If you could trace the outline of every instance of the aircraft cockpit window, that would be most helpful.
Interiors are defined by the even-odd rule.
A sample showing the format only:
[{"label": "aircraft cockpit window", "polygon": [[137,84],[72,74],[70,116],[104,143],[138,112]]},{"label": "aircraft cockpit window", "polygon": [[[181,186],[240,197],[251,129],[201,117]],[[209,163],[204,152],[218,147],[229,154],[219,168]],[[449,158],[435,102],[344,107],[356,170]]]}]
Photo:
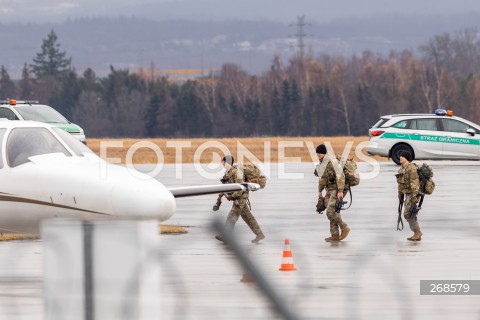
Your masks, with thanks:
[{"label": "aircraft cockpit window", "polygon": [[[3,140],[6,130],[7,129],[0,129],[0,151],[3,150]],[[0,153],[0,169],[3,168],[4,165],[3,160],[3,154]]]},{"label": "aircraft cockpit window", "polygon": [[8,162],[11,167],[15,167],[29,161],[28,157],[45,154],[54,153],[62,153],[68,156],[72,156],[50,131],[45,128],[15,128],[10,133],[7,142],[7,148],[6,150]]},{"label": "aircraft cockpit window", "polygon": [[74,137],[69,133],[68,134],[65,130],[58,128],[52,128],[53,130],[74,153],[78,156],[83,156],[83,154],[88,153],[94,153],[89,148]]}]

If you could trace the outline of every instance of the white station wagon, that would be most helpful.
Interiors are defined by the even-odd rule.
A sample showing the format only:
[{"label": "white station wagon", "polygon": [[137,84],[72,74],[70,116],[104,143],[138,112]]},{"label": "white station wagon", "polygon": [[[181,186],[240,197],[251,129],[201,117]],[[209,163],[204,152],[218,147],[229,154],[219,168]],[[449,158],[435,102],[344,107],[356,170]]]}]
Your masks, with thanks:
[{"label": "white station wagon", "polygon": [[414,159],[472,160],[480,160],[480,126],[462,118],[454,116],[452,110],[437,109],[434,114],[400,114],[383,116],[369,131],[370,140],[366,150],[369,155],[377,155],[391,158],[396,164],[400,164],[399,155],[402,151],[407,150],[411,152]]},{"label": "white station wagon", "polygon": [[69,121],[57,111],[50,106],[39,104],[38,101],[17,101],[14,99],[6,101],[0,101],[0,118],[3,118],[11,120],[29,120],[47,123],[60,128],[71,134],[77,139],[85,144],[86,144],[86,138],[83,129],[79,126]]}]

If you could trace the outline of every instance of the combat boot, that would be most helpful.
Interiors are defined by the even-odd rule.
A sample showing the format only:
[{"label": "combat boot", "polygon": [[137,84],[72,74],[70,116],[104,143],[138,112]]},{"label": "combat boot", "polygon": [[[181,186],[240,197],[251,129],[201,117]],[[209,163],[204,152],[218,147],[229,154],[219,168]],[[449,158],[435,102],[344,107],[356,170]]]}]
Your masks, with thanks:
[{"label": "combat boot", "polygon": [[329,237],[324,239],[326,240],[325,241],[329,242],[334,241],[339,241],[339,236],[337,235],[333,235]]},{"label": "combat boot", "polygon": [[261,231],[256,237],[256,238],[251,241],[253,243],[257,243],[265,238],[264,234]]},{"label": "combat boot", "polygon": [[338,240],[342,240],[345,239],[348,235],[350,231],[350,228],[348,226],[342,231],[341,235],[340,235]]},{"label": "combat boot", "polygon": [[414,235],[408,239],[411,241],[421,241],[421,237],[423,234],[420,230],[419,231],[415,231]]}]

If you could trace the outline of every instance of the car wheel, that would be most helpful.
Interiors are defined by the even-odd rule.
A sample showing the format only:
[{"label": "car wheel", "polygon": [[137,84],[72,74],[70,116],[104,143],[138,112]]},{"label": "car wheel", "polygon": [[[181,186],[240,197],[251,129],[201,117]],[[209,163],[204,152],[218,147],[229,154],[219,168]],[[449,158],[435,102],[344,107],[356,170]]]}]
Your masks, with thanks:
[{"label": "car wheel", "polygon": [[399,156],[403,151],[407,151],[411,153],[413,157],[413,151],[408,145],[402,144],[398,144],[400,145],[396,145],[391,151],[391,159],[398,165],[400,165],[400,161]]}]

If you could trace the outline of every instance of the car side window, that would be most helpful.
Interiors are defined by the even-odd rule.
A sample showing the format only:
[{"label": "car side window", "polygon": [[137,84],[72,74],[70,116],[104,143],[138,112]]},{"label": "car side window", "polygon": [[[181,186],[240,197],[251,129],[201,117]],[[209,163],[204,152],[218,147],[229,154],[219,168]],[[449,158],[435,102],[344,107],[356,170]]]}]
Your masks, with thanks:
[{"label": "car side window", "polygon": [[468,124],[455,120],[451,119],[442,119],[442,123],[443,125],[444,131],[452,132],[463,133],[470,127]]},{"label": "car side window", "polygon": [[437,128],[437,119],[430,119],[426,118],[428,119],[419,119],[411,120],[410,129],[435,131],[439,130]]},{"label": "car side window", "polygon": [[5,118],[9,120],[18,120],[18,118],[13,111],[7,108],[0,108],[0,118]]},{"label": "car side window", "polygon": [[376,124],[372,126],[372,129],[380,127],[389,120],[387,119],[381,118]]},{"label": "car side window", "polygon": [[407,128],[407,125],[408,121],[406,120],[402,120],[404,121],[400,121],[394,124],[393,127],[401,129]]}]

